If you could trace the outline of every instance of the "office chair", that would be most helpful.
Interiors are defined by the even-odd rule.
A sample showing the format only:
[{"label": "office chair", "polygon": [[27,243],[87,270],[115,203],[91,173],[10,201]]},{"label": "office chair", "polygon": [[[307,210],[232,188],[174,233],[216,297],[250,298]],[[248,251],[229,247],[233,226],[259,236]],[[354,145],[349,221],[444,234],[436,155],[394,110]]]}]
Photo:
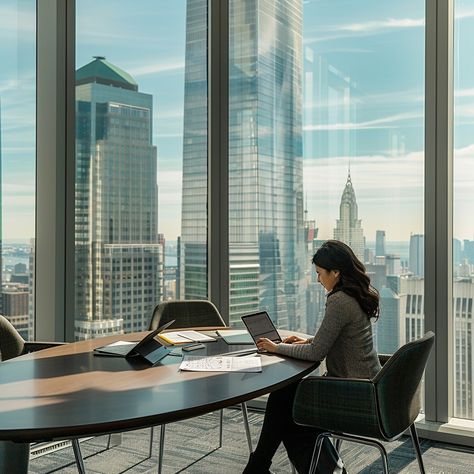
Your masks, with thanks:
[{"label": "office chair", "polygon": [[397,439],[409,428],[421,474],[425,472],[419,442],[414,422],[420,410],[420,390],[421,380],[435,337],[434,332],[428,332],[424,337],[404,345],[388,359],[378,374],[372,379],[349,379],[330,377],[309,377],[301,381],[298,387],[293,408],[293,418],[297,424],[318,428],[323,431],[317,436],[309,472],[313,473],[317,467],[324,438],[331,437],[338,440],[347,440],[377,447],[381,454],[384,472],[388,474],[388,459],[386,450],[379,440],[390,441]]},{"label": "office chair", "polygon": [[[154,309],[150,325],[149,330],[153,330],[162,325],[174,319],[176,321],[170,328],[205,327],[226,327],[225,323],[216,307],[212,302],[204,300],[180,300],[178,301],[169,301],[159,303]],[[247,405],[243,401],[241,407],[248,446],[251,454],[253,450],[248,419]],[[159,472],[161,472],[164,450],[165,425],[161,425],[161,430],[159,454]],[[217,449],[222,446],[223,428],[223,410],[220,410],[219,444]]]},{"label": "office chair", "polygon": [[[26,342],[17,331],[14,327],[4,316],[0,315],[0,353],[2,362],[24,354],[64,344],[59,342]],[[6,472],[14,474],[27,473],[29,461],[30,443],[18,443],[7,441],[0,441],[0,473]],[[72,443],[76,464],[83,467],[83,461],[79,446],[79,441],[73,438]]]}]

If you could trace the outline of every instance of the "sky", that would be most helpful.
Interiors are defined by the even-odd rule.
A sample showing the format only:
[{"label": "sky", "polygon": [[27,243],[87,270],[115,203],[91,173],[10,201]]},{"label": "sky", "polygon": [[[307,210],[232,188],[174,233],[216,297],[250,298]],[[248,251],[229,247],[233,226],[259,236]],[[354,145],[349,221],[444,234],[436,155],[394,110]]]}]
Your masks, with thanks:
[{"label": "sky", "polygon": [[[424,0],[303,0],[303,162],[304,190],[309,218],[316,220],[320,238],[330,238],[338,217],[340,200],[349,168],[357,199],[359,214],[367,241],[375,240],[375,230],[385,230],[389,241],[407,241],[411,233],[423,233],[424,133]],[[153,143],[158,148],[159,230],[169,240],[175,240],[180,232],[186,0],[77,0],[76,66],[81,67],[98,54],[131,74],[139,85],[139,90],[153,95]],[[35,65],[35,0],[2,0],[0,6],[0,94],[3,207],[3,240],[27,240],[34,235]],[[474,40],[474,1],[458,0],[456,4],[455,121],[455,237],[474,240],[474,222],[471,209],[474,198],[474,63],[471,58]],[[321,71],[327,79],[320,80]]]}]

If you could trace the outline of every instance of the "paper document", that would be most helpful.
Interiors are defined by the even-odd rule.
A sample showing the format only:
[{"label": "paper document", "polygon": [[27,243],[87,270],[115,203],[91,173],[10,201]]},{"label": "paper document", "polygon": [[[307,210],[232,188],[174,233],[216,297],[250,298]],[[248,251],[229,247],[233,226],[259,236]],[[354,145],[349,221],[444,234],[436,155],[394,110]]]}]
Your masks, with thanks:
[{"label": "paper document", "polygon": [[212,342],[216,340],[215,338],[206,335],[197,331],[191,330],[184,330],[180,331],[176,331],[163,333],[158,336],[167,342],[172,344],[176,344],[194,342]]},{"label": "paper document", "polygon": [[236,357],[216,356],[201,356],[185,355],[179,369],[183,371],[223,372],[262,372],[261,358],[258,356]]}]

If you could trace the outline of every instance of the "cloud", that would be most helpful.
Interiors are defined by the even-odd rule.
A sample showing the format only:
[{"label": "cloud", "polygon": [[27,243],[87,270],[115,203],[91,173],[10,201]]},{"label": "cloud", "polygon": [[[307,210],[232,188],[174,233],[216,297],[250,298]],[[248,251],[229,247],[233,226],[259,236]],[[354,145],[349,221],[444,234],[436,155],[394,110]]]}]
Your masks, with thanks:
[{"label": "cloud", "polygon": [[308,124],[303,126],[303,130],[306,132],[312,131],[329,130],[371,129],[390,128],[398,126],[396,122],[404,121],[411,119],[423,119],[423,113],[413,112],[408,112],[379,118],[370,121],[358,122],[349,122],[329,124]]},{"label": "cloud", "polygon": [[401,19],[389,18],[388,19],[341,25],[337,28],[344,31],[359,32],[381,32],[389,30],[398,29],[419,27],[423,27],[425,24],[424,18],[415,19],[405,18]]},{"label": "cloud", "polygon": [[[360,107],[367,106],[373,106],[373,104],[377,104],[378,110],[382,109],[382,105],[395,105],[419,103],[424,103],[425,98],[421,91],[413,89],[414,90],[402,90],[376,94],[364,93],[363,96],[352,96],[350,100],[357,103]],[[302,106],[306,110],[312,110],[325,109],[337,106],[341,106],[341,99],[332,99],[328,99],[321,103],[305,101]]]},{"label": "cloud", "polygon": [[175,72],[184,70],[185,64],[184,59],[173,59],[173,60],[151,64],[134,68],[129,68],[128,71],[133,77],[139,77],[147,75],[163,73]]},{"label": "cloud", "polygon": [[455,89],[454,92],[454,96],[457,97],[474,97],[474,88],[468,88],[466,89]]},{"label": "cloud", "polygon": [[304,44],[327,41],[356,36],[370,36],[370,35],[386,33],[400,29],[424,27],[425,23],[424,18],[388,18],[380,20],[336,25],[319,26],[317,30],[312,30],[318,35],[312,37],[308,35],[303,40]]},{"label": "cloud", "polygon": [[26,39],[35,40],[36,30],[36,19],[35,8],[31,2],[31,8],[21,8],[21,3],[18,3],[18,6],[6,5],[0,5],[0,37],[3,41],[7,39],[17,41],[19,37],[23,40]]}]

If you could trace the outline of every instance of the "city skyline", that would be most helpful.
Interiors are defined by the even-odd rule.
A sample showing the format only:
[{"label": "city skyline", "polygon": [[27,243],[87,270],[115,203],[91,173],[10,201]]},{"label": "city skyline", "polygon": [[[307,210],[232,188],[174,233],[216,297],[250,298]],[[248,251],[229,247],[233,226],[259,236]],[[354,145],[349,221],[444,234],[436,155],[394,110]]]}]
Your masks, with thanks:
[{"label": "city skyline", "polygon": [[[409,241],[410,234],[423,233],[423,133],[418,129],[416,141],[410,131],[423,117],[423,80],[418,76],[421,86],[415,87],[409,77],[395,87],[401,75],[384,76],[381,86],[373,87],[374,81],[368,79],[384,48],[389,50],[396,34],[406,39],[395,47],[414,46],[418,56],[423,48],[424,2],[403,2],[403,14],[395,14],[388,2],[378,2],[376,10],[369,8],[372,2],[364,1],[355,10],[348,5],[341,16],[340,2],[304,1],[303,45],[324,56],[331,66],[350,76],[353,85],[366,102],[356,121],[341,121],[336,118],[327,124],[303,122],[304,133],[328,133],[332,130],[357,130],[361,137],[361,151],[354,155],[308,156],[304,147],[304,187],[309,213],[317,222],[321,238],[330,238],[349,161],[367,236],[382,228],[387,231],[387,241]],[[93,2],[84,0],[78,7],[77,65],[86,64],[92,56],[102,54],[135,77],[142,90],[154,96],[154,145],[158,147],[159,229],[171,241],[180,234],[179,210],[181,206],[182,144],[184,91],[185,1],[168,3],[165,21],[160,21],[160,2],[143,1],[143,7],[153,12],[150,19],[127,8],[127,2],[120,2],[120,8],[111,9],[108,2]],[[0,92],[3,108],[4,223],[4,241],[28,241],[34,234],[34,8],[34,2],[21,2],[19,15],[8,1],[0,7],[1,36],[6,44],[17,45],[7,56],[0,78]],[[463,217],[468,212],[474,180],[473,166],[469,166],[474,154],[474,147],[469,138],[469,125],[472,121],[470,106],[474,98],[473,90],[465,78],[456,82],[456,98],[464,101],[455,109],[462,126],[456,136],[455,238],[474,239],[474,222]],[[407,130],[404,145],[396,147],[401,153],[385,148],[374,154],[365,144],[362,134],[399,129]],[[462,18],[468,28],[472,21],[474,10],[457,9],[457,18]],[[306,98],[304,105],[305,112],[319,106]],[[461,71],[467,77],[472,67],[464,60]],[[118,30],[127,32],[122,40],[115,34]],[[171,44],[164,39],[171,33],[175,39]],[[160,24],[160,36],[156,35],[156,21]],[[378,111],[368,106],[376,102]],[[135,54],[137,46],[141,51],[141,57]],[[110,22],[102,21],[106,12]],[[422,69],[422,60],[416,71]]]}]

